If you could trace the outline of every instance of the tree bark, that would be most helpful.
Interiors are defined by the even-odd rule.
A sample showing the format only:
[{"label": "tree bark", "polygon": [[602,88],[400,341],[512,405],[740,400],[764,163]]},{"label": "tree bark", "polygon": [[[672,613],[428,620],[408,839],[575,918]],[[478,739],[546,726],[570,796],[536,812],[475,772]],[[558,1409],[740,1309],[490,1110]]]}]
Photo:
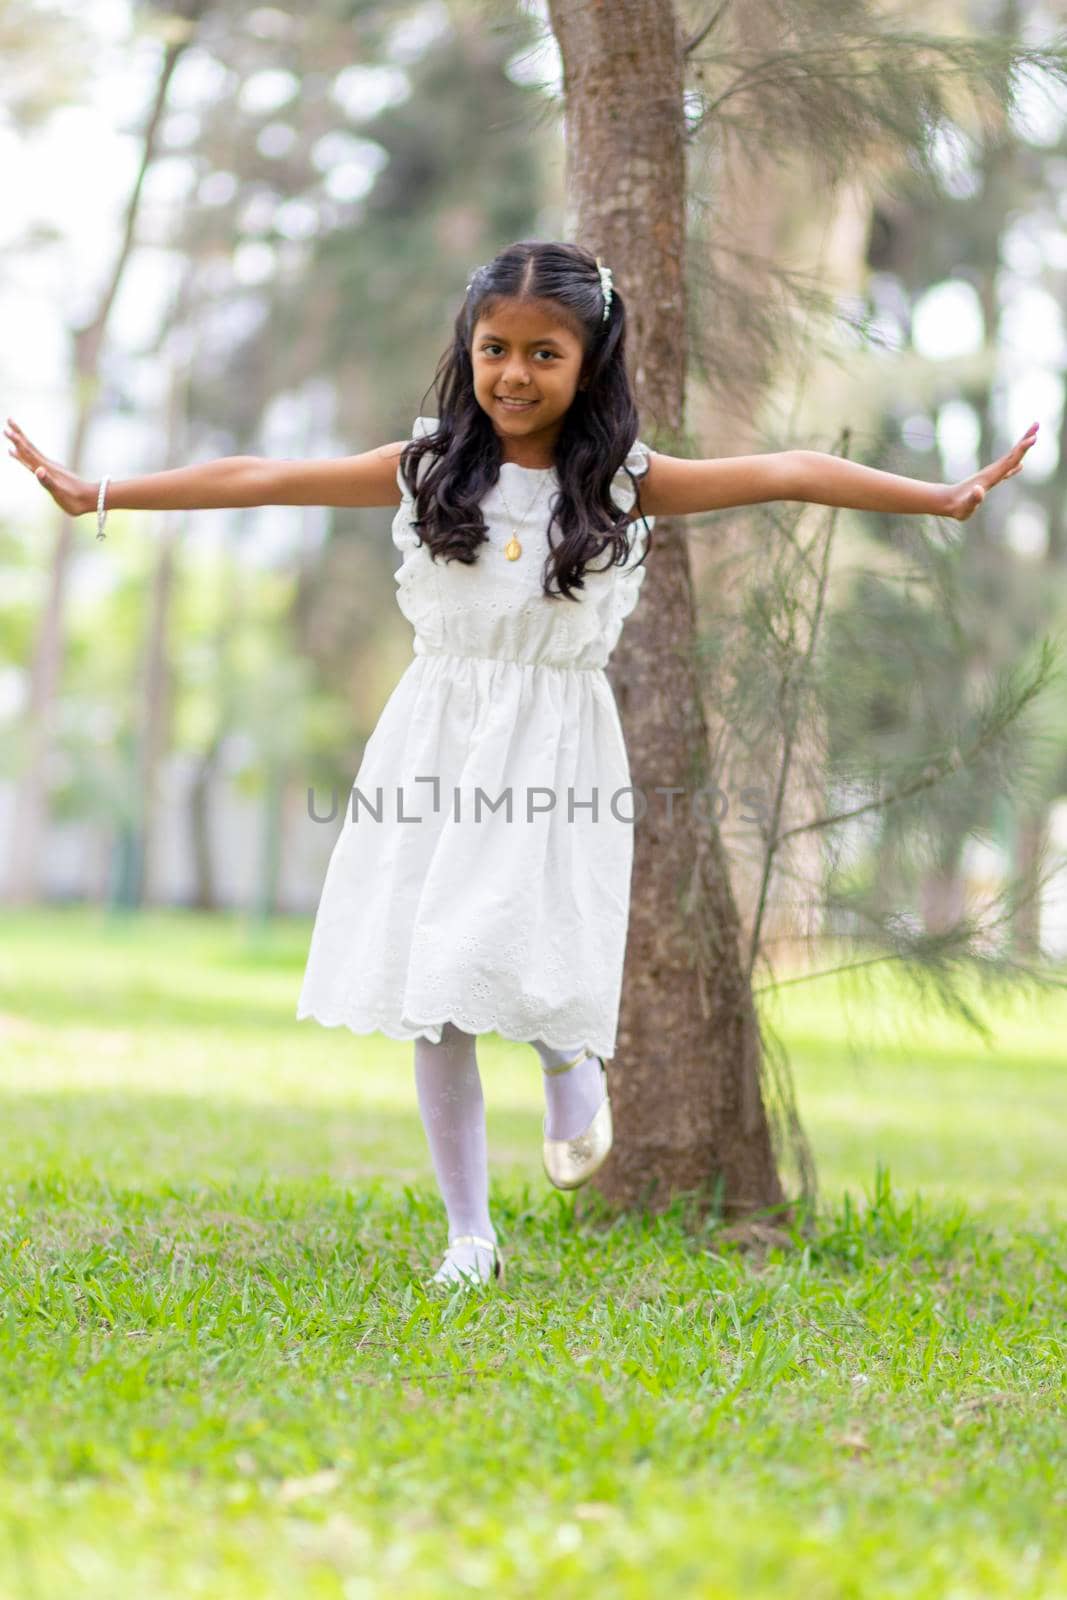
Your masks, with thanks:
[{"label": "tree bark", "polygon": [[[732,1218],[786,1205],[761,1088],[761,1044],[751,990],[743,975],[737,913],[716,822],[699,820],[696,791],[710,783],[708,737],[692,646],[696,625],[692,575],[684,523],[666,518],[656,524],[641,603],[627,623],[609,669],[628,747],[637,807],[632,895],[617,1054],[609,1066],[616,1146],[594,1183],[611,1206],[662,1209],[681,1191]],[[549,0],[550,17],[563,60],[569,232],[610,264],[628,309],[628,360],[642,418],[642,437],[669,451],[682,428],[686,369],[684,40],[673,5],[661,0],[617,0],[612,6]],[[685,791],[669,798],[665,785]]]}]

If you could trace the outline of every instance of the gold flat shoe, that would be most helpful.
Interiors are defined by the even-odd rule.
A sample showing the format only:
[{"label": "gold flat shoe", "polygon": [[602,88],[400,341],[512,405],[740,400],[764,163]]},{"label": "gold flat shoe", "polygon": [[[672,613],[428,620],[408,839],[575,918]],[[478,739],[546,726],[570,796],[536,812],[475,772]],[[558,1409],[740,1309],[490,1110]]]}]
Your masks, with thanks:
[{"label": "gold flat shoe", "polygon": [[567,1139],[550,1139],[544,1131],[548,1119],[543,1119],[543,1164],[550,1182],[560,1190],[572,1190],[581,1186],[600,1169],[612,1148],[613,1132],[610,1101],[607,1090],[607,1075],[603,1060],[584,1047],[573,1060],[558,1067],[545,1069],[550,1074],[565,1072],[591,1056],[599,1061],[604,1089],[604,1098],[588,1126],[579,1134]]}]

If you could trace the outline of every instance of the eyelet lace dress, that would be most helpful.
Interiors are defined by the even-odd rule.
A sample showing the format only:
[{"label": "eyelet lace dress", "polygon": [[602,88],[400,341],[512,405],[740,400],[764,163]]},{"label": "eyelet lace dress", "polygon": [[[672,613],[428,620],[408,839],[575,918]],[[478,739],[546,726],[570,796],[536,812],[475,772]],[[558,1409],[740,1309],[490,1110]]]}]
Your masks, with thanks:
[{"label": "eyelet lace dress", "polygon": [[[446,1019],[467,1031],[567,1047],[582,1042],[607,1059],[614,1054],[629,910],[635,800],[617,704],[604,669],[648,570],[640,563],[654,519],[630,524],[633,548],[624,564],[596,572],[607,554],[594,558],[578,601],[546,598],[540,586],[556,471],[501,464],[504,495],[516,516],[535,495],[538,479],[553,479],[518,530],[523,554],[512,562],[503,552],[513,528],[495,485],[481,503],[489,537],[471,566],[433,561],[411,523],[414,501],[397,469],[402,501],[393,523],[393,541],[404,558],[395,575],[399,608],[414,628],[413,658],[389,697],[367,743],[326,872],[296,1014],[327,1026],[439,1042]],[[630,511],[637,496],[625,469],[619,469],[612,488],[614,503]],[[636,477],[648,471],[648,448],[637,441],[625,464]],[[418,417],[414,436],[435,432],[437,419]]]}]

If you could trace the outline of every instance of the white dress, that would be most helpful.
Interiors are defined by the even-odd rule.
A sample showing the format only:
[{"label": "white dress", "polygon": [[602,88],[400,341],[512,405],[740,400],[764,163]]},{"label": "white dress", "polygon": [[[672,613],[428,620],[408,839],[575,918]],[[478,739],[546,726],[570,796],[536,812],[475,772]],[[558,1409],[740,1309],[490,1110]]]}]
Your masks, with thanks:
[{"label": "white dress", "polygon": [[[472,564],[434,562],[412,526],[413,500],[397,471],[402,497],[392,536],[404,559],[395,576],[399,608],[414,627],[413,658],[389,697],[367,743],[325,876],[296,1015],[363,1033],[440,1041],[443,1022],[520,1041],[539,1038],[560,1049],[585,1044],[606,1059],[614,1054],[629,910],[635,800],[617,705],[604,668],[640,592],[648,534],[644,520],[629,524],[634,547],[625,564],[597,573],[587,566],[579,601],[546,598],[540,586],[555,471],[502,463],[501,478],[508,505],[519,517],[542,485],[535,508],[518,528],[523,554],[512,562],[503,553],[513,528],[495,485],[481,503],[489,537]],[[622,468],[612,488],[615,503],[629,511],[636,493]],[[648,448],[637,441],[625,463],[637,477],[648,470]],[[418,417],[415,436],[435,431],[436,418]]]}]

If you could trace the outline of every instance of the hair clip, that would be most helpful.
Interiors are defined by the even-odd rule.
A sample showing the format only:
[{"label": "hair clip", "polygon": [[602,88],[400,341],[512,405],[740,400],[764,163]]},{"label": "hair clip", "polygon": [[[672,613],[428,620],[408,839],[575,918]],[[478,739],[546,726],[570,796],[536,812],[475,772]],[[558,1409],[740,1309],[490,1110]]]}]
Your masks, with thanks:
[{"label": "hair clip", "polygon": [[599,273],[602,292],[604,296],[604,309],[601,321],[607,321],[609,314],[613,291],[613,276],[610,267],[602,264],[598,255],[596,262]]}]

